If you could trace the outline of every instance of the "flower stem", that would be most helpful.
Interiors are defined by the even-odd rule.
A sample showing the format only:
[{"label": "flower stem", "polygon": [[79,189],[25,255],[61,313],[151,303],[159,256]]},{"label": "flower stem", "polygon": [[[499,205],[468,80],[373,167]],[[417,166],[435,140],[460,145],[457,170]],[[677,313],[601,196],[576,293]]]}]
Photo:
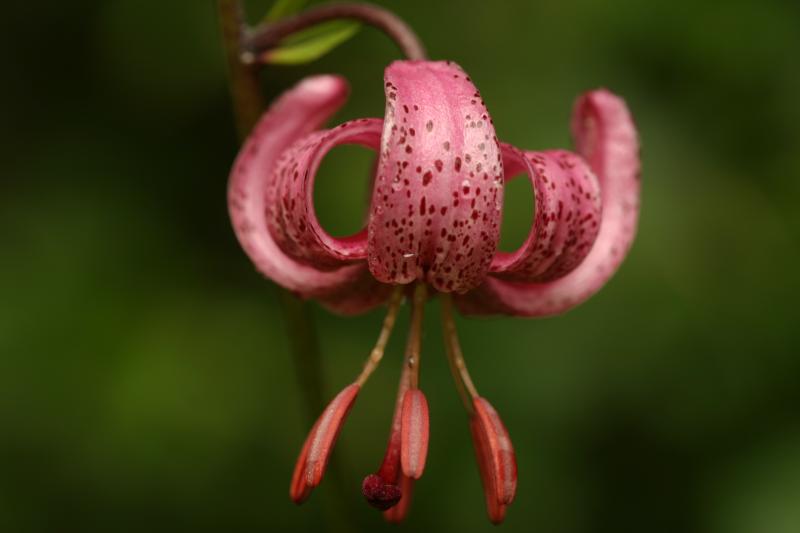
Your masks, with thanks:
[{"label": "flower stem", "polygon": [[[248,65],[241,60],[246,29],[240,0],[217,0],[218,12],[228,67],[229,83],[239,140],[243,141],[253,128],[265,107],[259,80],[259,65]],[[286,327],[297,378],[305,400],[309,420],[314,420],[325,407],[320,351],[313,318],[307,305],[287,290],[277,286],[282,313]],[[342,497],[348,484],[334,456],[329,467],[333,481],[339,490],[334,491],[336,501],[333,512],[326,513],[333,524],[332,529],[348,531],[355,530],[347,510],[347,501]]]},{"label": "flower stem", "polygon": [[261,114],[265,106],[259,84],[258,71],[258,65],[248,65],[242,62],[240,57],[246,29],[240,0],[218,0],[217,4],[222,33],[223,45],[225,50],[228,69],[229,83],[239,139],[243,141],[250,132]]},{"label": "flower stem", "polygon": [[[230,88],[239,139],[244,140],[250,132],[264,109],[264,105],[258,75],[258,65],[247,65],[241,61],[241,52],[246,29],[240,0],[218,0],[217,4],[228,67]],[[305,397],[310,420],[312,420],[325,408],[321,371],[321,360],[313,319],[305,303],[284,289],[279,288],[282,312],[286,326],[298,378]]]},{"label": "flower stem", "polygon": [[249,31],[244,37],[242,60],[246,63],[253,63],[260,54],[277,46],[283,39],[296,32],[323,22],[336,19],[347,19],[356,20],[372,26],[382,31],[393,40],[408,59],[417,60],[426,59],[426,52],[420,40],[411,28],[395,14],[381,7],[366,3],[330,3],[311,8],[299,14],[271,23],[263,23]]}]

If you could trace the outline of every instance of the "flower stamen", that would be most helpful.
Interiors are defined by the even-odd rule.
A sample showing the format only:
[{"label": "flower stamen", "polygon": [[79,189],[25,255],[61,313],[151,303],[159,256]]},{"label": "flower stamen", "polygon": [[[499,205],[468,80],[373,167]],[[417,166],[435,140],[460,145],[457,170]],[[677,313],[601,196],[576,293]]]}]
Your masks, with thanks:
[{"label": "flower stamen", "polygon": [[488,513],[491,522],[498,524],[504,520],[507,507],[514,500],[517,484],[517,467],[515,454],[508,432],[498,414],[488,401],[479,395],[466,367],[458,338],[452,313],[452,301],[449,294],[442,294],[442,322],[448,361],[460,396],[469,416],[470,430],[476,455]]},{"label": "flower stamen", "polygon": [[344,422],[360,390],[359,384],[353,383],[343,389],[328,405],[313,426],[302,448],[296,463],[290,486],[290,497],[295,503],[300,504],[307,500],[313,490],[322,480],[334,446]]},{"label": "flower stamen", "polygon": [[290,497],[297,505],[308,499],[312,491],[322,480],[332,451],[345,420],[361,388],[380,363],[395,323],[398,312],[403,299],[403,290],[399,287],[394,290],[390,299],[387,314],[377,341],[361,372],[354,382],[345,387],[329,404],[317,420],[306,438],[296,463],[290,486]]}]

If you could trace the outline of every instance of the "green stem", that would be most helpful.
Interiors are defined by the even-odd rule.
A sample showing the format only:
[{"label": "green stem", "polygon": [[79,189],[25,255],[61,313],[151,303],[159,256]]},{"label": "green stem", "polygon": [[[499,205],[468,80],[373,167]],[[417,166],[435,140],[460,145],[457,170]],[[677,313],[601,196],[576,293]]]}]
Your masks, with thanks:
[{"label": "green stem", "polygon": [[[243,43],[246,27],[240,0],[217,0],[218,12],[228,67],[229,82],[239,141],[244,140],[258,120],[265,107],[260,87],[258,65],[248,65],[241,60]],[[323,388],[321,357],[313,317],[307,304],[285,289],[278,287],[280,302],[298,382],[304,397],[309,421],[313,421],[325,408]],[[329,467],[329,475],[337,486],[335,493],[336,502],[328,517],[338,530],[353,530],[352,525],[348,523],[347,502],[343,497],[347,484],[334,456]]]},{"label": "green stem", "polygon": [[[252,129],[263,111],[264,106],[258,74],[258,65],[247,65],[241,61],[241,52],[246,29],[240,0],[218,0],[218,9],[222,31],[222,35],[228,66],[230,89],[239,137],[242,142]],[[299,383],[304,395],[310,420],[314,420],[324,408],[320,353],[312,317],[307,305],[292,294],[282,288],[277,288],[280,292],[280,302]]]}]

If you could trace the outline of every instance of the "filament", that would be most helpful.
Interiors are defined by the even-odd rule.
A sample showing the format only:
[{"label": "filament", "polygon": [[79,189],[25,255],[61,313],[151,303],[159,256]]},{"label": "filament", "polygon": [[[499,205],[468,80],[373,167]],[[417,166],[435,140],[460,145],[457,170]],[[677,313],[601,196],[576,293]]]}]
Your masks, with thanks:
[{"label": "filament", "polygon": [[363,369],[355,381],[359,386],[363,386],[364,384],[378,366],[384,355],[386,347],[395,324],[399,309],[403,299],[403,294],[402,287],[398,286],[393,291],[390,298],[387,312],[378,339],[367,360],[364,365]]},{"label": "filament", "polygon": [[447,358],[458,392],[466,409],[471,416],[474,412],[473,401],[479,396],[467,369],[458,338],[452,310],[452,297],[448,294],[441,294],[442,326]]},{"label": "filament", "polygon": [[418,283],[414,290],[412,305],[410,328],[406,346],[404,365],[404,371],[408,376],[408,388],[419,388],[419,375],[421,351],[421,345],[422,329],[424,314],[424,307],[427,296],[427,289],[425,283]]}]

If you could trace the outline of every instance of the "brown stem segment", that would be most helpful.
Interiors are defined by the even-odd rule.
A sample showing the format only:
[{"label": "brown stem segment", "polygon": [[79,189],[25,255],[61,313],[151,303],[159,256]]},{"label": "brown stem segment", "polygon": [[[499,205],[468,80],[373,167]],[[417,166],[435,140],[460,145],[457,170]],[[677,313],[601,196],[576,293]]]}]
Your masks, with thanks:
[{"label": "brown stem segment", "polygon": [[239,139],[244,140],[252,129],[265,107],[258,79],[258,66],[244,64],[241,60],[241,56],[246,30],[241,4],[239,0],[217,0],[223,42],[228,66],[229,83]]},{"label": "brown stem segment", "polygon": [[442,324],[447,358],[458,392],[467,411],[471,417],[474,413],[474,400],[479,396],[467,369],[458,338],[452,308],[452,297],[448,294],[441,294],[441,302]]},{"label": "brown stem segment", "polygon": [[418,37],[406,23],[392,12],[382,7],[366,3],[330,3],[308,9],[299,14],[272,23],[259,25],[248,32],[244,40],[242,60],[247,63],[252,63],[262,53],[275,47],[285,38],[292,34],[325,21],[344,19],[356,20],[379,29],[393,40],[408,59],[417,60],[427,59],[426,52]]}]

